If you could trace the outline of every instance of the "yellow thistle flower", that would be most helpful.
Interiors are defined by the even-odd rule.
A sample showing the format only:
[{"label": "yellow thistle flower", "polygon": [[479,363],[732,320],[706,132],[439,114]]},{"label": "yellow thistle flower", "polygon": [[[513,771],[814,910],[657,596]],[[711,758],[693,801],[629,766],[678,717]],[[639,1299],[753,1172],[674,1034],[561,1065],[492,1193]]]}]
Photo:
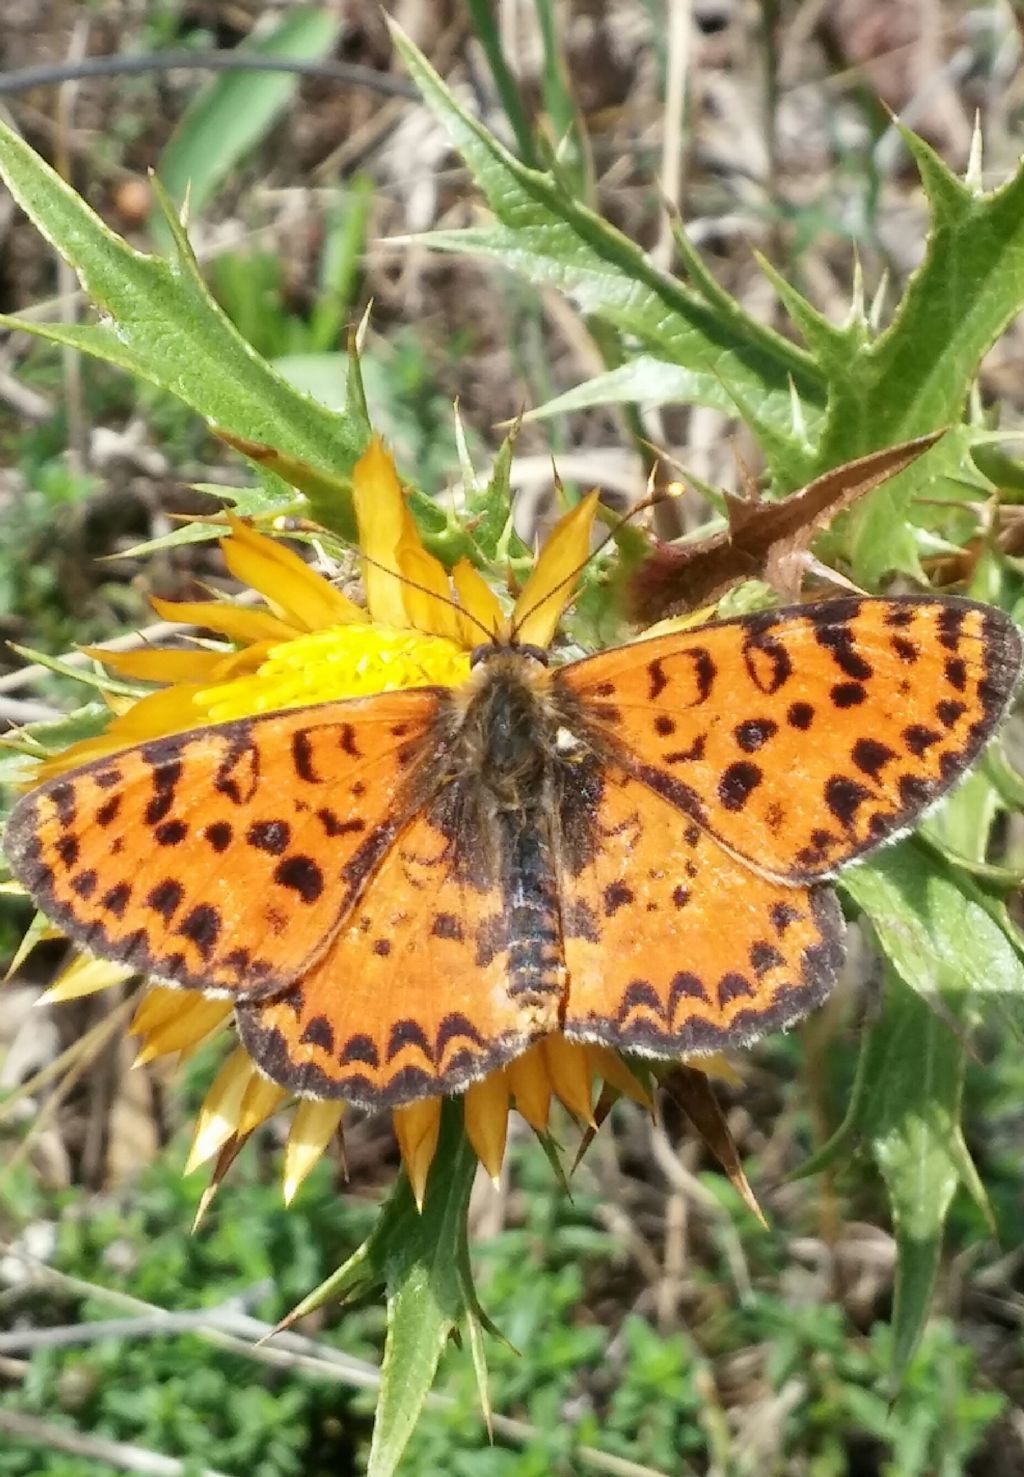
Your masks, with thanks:
[{"label": "yellow thistle flower", "polygon": [[[220,543],[228,569],[265,599],[265,607],[211,601],[152,601],[161,617],[218,633],[236,648],[115,651],[85,649],[122,679],[168,684],[116,714],[103,735],[80,742],[38,767],[35,780],[47,778],[119,749],[203,725],[303,705],[427,685],[459,686],[469,675],[471,650],[483,640],[515,630],[520,643],[545,646],[551,641],[587,556],[597,495],[591,495],[561,519],[548,538],[509,617],[477,570],[464,559],[450,573],[422,544],[389,455],[376,437],[352,471],[366,609],[339,591],[295,553],[229,514],[230,533]],[[560,1101],[580,1124],[594,1126],[595,1083],[649,1106],[648,1093],[616,1052],[552,1036],[531,1047],[517,1060],[472,1085],[463,1096],[466,1135],[489,1176],[498,1176],[504,1154],[511,1106],[538,1132],[547,1130],[552,1100]],[[213,1189],[246,1138],[286,1100],[286,1091],[263,1077],[240,1045],[225,1059],[200,1110],[185,1171],[215,1159]],[[142,997],[130,1029],[141,1039],[136,1064],[187,1053],[229,1025],[231,1002],[154,985]],[[340,1128],[344,1107],[336,1102],[303,1101],[297,1106],[285,1154],[284,1191],[289,1201]],[[438,1142],[441,1102],[430,1098],[393,1110],[393,1120],[402,1160],[419,1204]],[[124,967],[80,956],[48,992],[48,1001],[68,1000],[126,979]]]}]

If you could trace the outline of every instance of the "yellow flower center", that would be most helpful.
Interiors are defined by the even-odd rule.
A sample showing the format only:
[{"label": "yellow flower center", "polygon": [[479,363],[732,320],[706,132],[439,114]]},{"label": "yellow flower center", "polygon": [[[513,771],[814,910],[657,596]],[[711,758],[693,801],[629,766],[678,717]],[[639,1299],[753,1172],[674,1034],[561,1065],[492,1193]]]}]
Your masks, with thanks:
[{"label": "yellow flower center", "polygon": [[469,653],[449,639],[412,630],[376,625],[339,625],[273,646],[255,672],[197,692],[194,701],[216,722],[313,703],[359,697],[387,691],[435,685],[450,687],[463,683],[469,675]]}]

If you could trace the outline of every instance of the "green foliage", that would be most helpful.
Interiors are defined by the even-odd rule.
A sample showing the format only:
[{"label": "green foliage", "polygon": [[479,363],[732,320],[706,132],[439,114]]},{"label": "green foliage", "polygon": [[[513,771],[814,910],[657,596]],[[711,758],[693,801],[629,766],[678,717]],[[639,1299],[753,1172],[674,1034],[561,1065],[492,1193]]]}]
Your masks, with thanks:
[{"label": "green foliage", "polygon": [[[583,1182],[568,1201],[541,1158],[529,1150],[516,1156],[515,1176],[522,1189],[522,1219],[474,1250],[481,1295],[507,1342],[492,1340],[489,1356],[495,1408],[526,1424],[513,1441],[501,1426],[489,1445],[469,1351],[449,1346],[441,1362],[437,1390],[445,1404],[427,1407],[406,1450],[401,1477],[537,1477],[599,1470],[587,1455],[593,1449],[672,1476],[734,1458],[732,1439],[711,1401],[707,1354],[755,1358],[765,1391],[784,1400],[783,1455],[804,1469],[843,1477],[852,1443],[875,1442],[893,1477],[959,1473],[1005,1402],[980,1384],[972,1354],[944,1320],[931,1323],[905,1374],[900,1404],[892,1408],[884,1382],[893,1357],[891,1333],[880,1323],[864,1338],[850,1328],[838,1308],[756,1293],[733,1316],[692,1333],[659,1334],[637,1313],[611,1331],[593,1322],[593,1290],[623,1274],[622,1251],[611,1234],[595,1228],[596,1198]],[[279,1373],[192,1334],[98,1342],[35,1353],[25,1385],[0,1395],[0,1405],[230,1473],[252,1472],[253,1477],[329,1477],[366,1468],[372,1400],[366,1392],[318,1374]],[[249,1314],[272,1321],[365,1235],[375,1212],[370,1204],[339,1190],[329,1166],[321,1164],[286,1212],[275,1177],[276,1155],[241,1157],[198,1234],[188,1235],[202,1177],[179,1178],[184,1143],[178,1138],[160,1163],[84,1221],[69,1201],[54,1260],[64,1274],[176,1311],[215,1308],[240,1298]],[[374,1302],[330,1310],[315,1337],[357,1359],[379,1363],[383,1318]],[[7,1294],[11,1323],[30,1295],[34,1322],[73,1323],[137,1315],[105,1297],[46,1293],[43,1319],[36,1288]],[[100,1477],[108,1468],[9,1440],[0,1448],[0,1477]],[[42,1210],[30,1176],[23,1172],[0,1212],[22,1224]],[[774,1243],[749,1219],[743,1229],[746,1256],[765,1272]],[[729,1278],[724,1258],[708,1271],[709,1286]]]},{"label": "green foliage", "polygon": [[[0,126],[0,170],[16,200],[77,270],[87,293],[104,316],[101,322],[86,324],[29,324],[4,316],[0,321],[103,359],[178,396],[212,424],[255,442],[269,443],[345,478],[365,443],[350,421],[295,390],[253,351],[211,298],[172,207],[166,206],[166,217],[174,239],[174,256],[168,261],[137,252],[114,234],[85,204],[78,195],[10,129]],[[348,503],[337,508],[336,521],[342,533],[352,526]]]},{"label": "green foliage", "polygon": [[[202,90],[175,129],[160,158],[157,171],[166,190],[179,206],[187,199],[190,217],[197,217],[236,164],[264,137],[297,89],[298,77],[287,72],[237,72],[223,73]],[[293,7],[275,27],[244,48],[254,54],[300,60],[321,58],[332,49],[341,27],[340,19],[325,9],[301,5]],[[158,213],[151,220],[155,236],[165,249],[170,247],[173,239],[163,216]]]}]

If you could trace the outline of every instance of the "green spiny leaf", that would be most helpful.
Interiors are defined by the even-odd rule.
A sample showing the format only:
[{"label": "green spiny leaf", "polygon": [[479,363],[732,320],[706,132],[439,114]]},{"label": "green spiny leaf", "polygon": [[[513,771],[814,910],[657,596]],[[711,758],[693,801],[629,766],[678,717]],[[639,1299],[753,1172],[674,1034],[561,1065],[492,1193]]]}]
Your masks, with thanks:
[{"label": "green spiny leaf", "polygon": [[867,861],[842,873],[839,886],[869,917],[882,950],[905,983],[927,1001],[939,1002],[947,1009],[975,1008],[982,998],[997,996],[1015,1012],[1024,1007],[1024,966],[1003,932],[978,900],[966,891],[970,881],[934,854],[928,854],[921,841],[913,838],[881,851]]},{"label": "green spiny leaf", "polygon": [[501,260],[538,285],[555,286],[572,298],[580,310],[637,337],[649,352],[691,370],[703,400],[720,405],[723,396],[743,395],[753,414],[784,431],[790,426],[789,379],[795,380],[805,405],[822,404],[822,384],[809,357],[745,313],[735,301],[726,307],[720,294],[711,302],[658,271],[634,244],[559,187],[551,177],[526,167],[460,106],[434,69],[393,22],[395,43],[428,104],[443,121],[497,217],[498,224],[484,229],[431,233],[425,240],[438,249],[476,252]]},{"label": "green spiny leaf", "polygon": [[96,324],[38,324],[1,316],[2,325],[77,348],[170,391],[209,421],[250,440],[268,443],[338,474],[349,471],[366,439],[348,420],[295,390],[250,348],[206,291],[180,228],[174,232],[177,253],[171,262],[138,252],[112,232],[76,194],[14,131],[0,124],[0,172],[16,199],[41,232],[77,271],[83,286],[106,319]]}]

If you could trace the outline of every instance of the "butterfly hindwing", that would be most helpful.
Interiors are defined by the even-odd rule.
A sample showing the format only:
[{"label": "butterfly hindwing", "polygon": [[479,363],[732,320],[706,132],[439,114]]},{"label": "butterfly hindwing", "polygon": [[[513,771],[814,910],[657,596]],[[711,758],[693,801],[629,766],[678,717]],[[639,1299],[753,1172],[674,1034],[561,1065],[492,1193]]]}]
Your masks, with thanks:
[{"label": "butterfly hindwing", "polygon": [[441,701],[435,691],[422,689],[230,722],[158,740],[111,755],[42,785],[22,799],[12,814],[5,840],[12,867],[46,913],[82,946],[177,985],[253,998],[275,992],[298,977],[319,957],[386,844],[413,765]]},{"label": "butterfly hindwing", "polygon": [[[339,1097],[369,1106],[388,1106],[463,1087],[521,1053],[534,1038],[557,1029],[562,978],[536,993],[524,967],[523,940],[516,936],[517,919],[506,888],[487,874],[482,836],[454,834],[431,808],[415,817],[388,850],[363,896],[314,968],[279,998],[238,1008],[239,1033],[248,1052],[270,1078],[306,1096]],[[476,855],[476,874],[463,862]]]},{"label": "butterfly hindwing", "polygon": [[899,599],[847,598],[748,615],[608,651],[569,666],[558,676],[613,747],[629,752],[631,771],[758,872],[793,883],[811,881],[866,852],[909,825],[967,769],[997,726],[1020,672],[1022,653],[1019,631],[1002,612],[966,600],[911,597]]},{"label": "butterfly hindwing", "polygon": [[843,925],[834,893],[826,883],[797,888],[755,874],[723,850],[713,838],[621,768],[609,764],[602,774],[599,794],[592,798],[594,844],[586,864],[575,874],[563,869],[561,881],[565,957],[569,983],[562,1028],[569,1039],[596,1042],[657,1055],[706,1052],[745,1044],[806,1014],[824,999],[841,966]]}]

